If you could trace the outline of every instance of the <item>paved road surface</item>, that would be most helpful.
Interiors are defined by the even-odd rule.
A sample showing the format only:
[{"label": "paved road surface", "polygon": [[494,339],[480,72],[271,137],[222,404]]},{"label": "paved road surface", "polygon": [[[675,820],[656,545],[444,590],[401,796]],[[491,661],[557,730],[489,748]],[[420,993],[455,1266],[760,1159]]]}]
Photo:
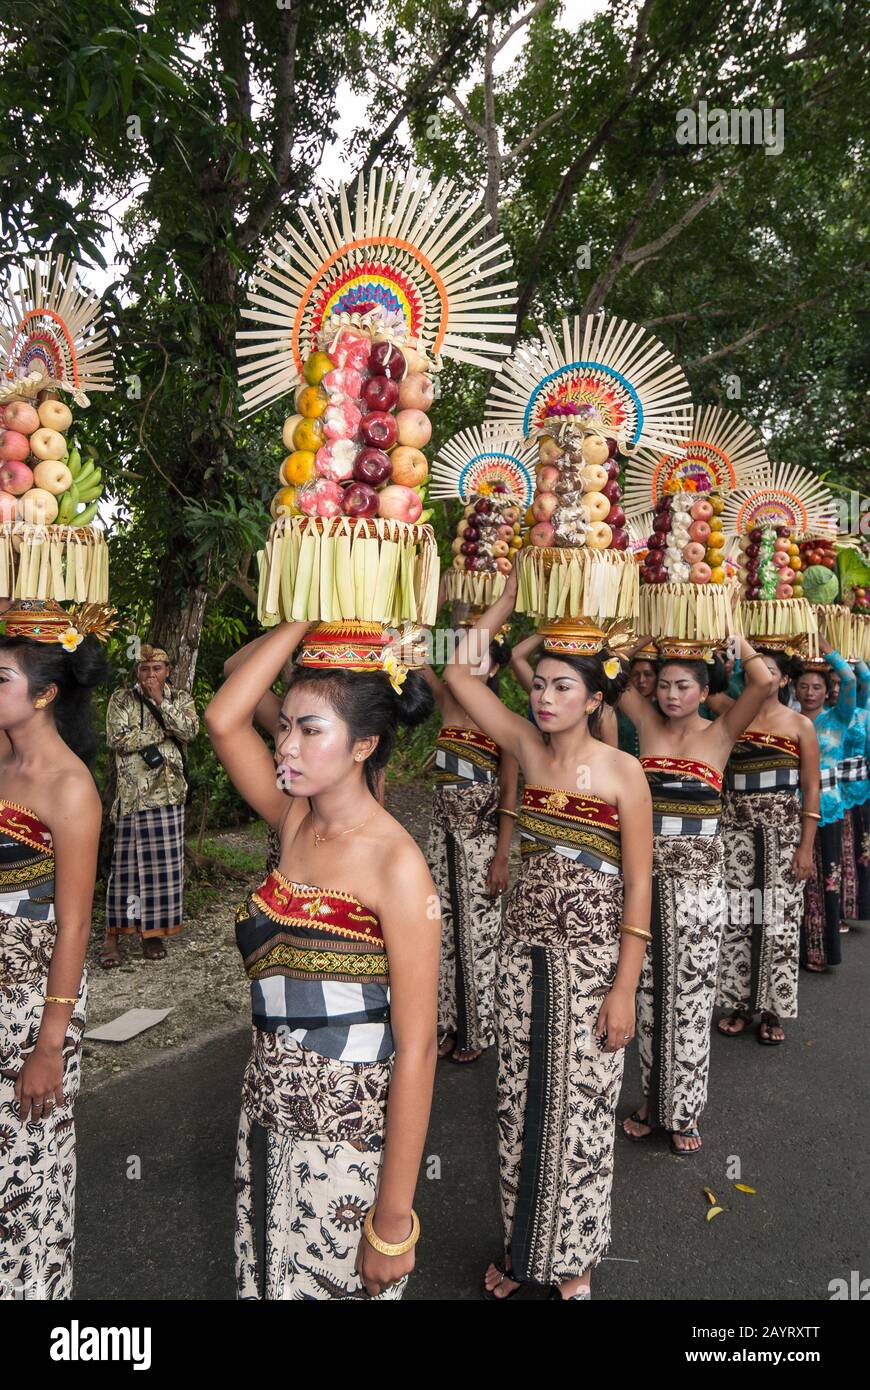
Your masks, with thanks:
[{"label": "paved road surface", "polygon": [[[845,964],[828,976],[801,975],[801,1019],[788,1025],[788,1044],[778,1049],[762,1048],[751,1035],[732,1040],[713,1035],[710,1103],[703,1127],[705,1150],[695,1159],[672,1157],[663,1138],[633,1146],[618,1133],[612,1247],[595,1280],[595,1297],[613,1299],[828,1299],[828,1281],[857,1270],[870,1277],[868,1242],[868,987],[870,980],[869,927],[844,940]],[[81,1097],[76,1111],[79,1139],[76,1298],[146,1299],[232,1299],[232,1169],[240,1078],[249,1046],[248,1032],[235,1027],[192,1050],[169,1052]],[[481,1270],[500,1245],[494,1111],[495,1061],[491,1054],[470,1069],[439,1063],[434,1112],[425,1152],[440,1159],[440,1179],[420,1179],[417,1202],[424,1232],[409,1300],[478,1299]],[[629,1113],[639,1098],[637,1057],[631,1049],[619,1115]],[[736,1193],[725,1171],[731,1155],[739,1157],[743,1181],[758,1190],[754,1197]],[[703,1186],[710,1185],[726,1210],[707,1225]],[[130,1155],[141,1158],[141,1179],[126,1177]]]}]

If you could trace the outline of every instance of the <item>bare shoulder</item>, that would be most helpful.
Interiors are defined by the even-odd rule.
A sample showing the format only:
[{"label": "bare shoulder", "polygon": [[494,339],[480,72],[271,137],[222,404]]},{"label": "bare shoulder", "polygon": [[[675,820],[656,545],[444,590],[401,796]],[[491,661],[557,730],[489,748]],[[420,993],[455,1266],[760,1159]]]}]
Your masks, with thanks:
[{"label": "bare shoulder", "polygon": [[391,815],[385,811],[377,826],[377,853],[373,858],[378,897],[385,908],[393,908],[408,901],[408,891],[423,890],[431,894],[431,874],[425,857],[412,835]]}]

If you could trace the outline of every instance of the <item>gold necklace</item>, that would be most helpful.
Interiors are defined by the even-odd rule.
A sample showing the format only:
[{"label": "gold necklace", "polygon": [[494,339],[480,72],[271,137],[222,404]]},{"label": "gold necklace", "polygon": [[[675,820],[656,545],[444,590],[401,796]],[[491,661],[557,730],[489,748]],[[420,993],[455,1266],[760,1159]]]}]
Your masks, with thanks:
[{"label": "gold necklace", "polygon": [[313,811],[309,810],[311,821],[315,848],[330,841],[363,828],[374,813],[373,811],[359,824],[330,836],[323,835],[319,834],[315,824]]}]

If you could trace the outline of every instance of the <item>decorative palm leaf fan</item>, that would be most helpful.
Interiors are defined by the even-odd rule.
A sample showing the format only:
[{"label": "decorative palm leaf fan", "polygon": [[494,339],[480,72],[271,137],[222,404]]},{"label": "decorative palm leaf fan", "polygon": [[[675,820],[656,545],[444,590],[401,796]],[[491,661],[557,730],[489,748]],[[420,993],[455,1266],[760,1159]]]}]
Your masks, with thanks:
[{"label": "decorative palm leaf fan", "polygon": [[541,342],[522,345],[506,362],[491,388],[485,419],[524,437],[545,429],[549,411],[561,412],[594,422],[604,433],[617,439],[624,453],[641,443],[670,449],[686,434],[691,412],[689,387],[684,372],[668,349],[653,335],[637,324],[599,314],[561,320],[561,342],[550,328],[541,329]]},{"label": "decorative palm leaf fan", "polygon": [[335,197],[317,191],[307,209],[300,207],[265,254],[252,279],[242,317],[256,326],[239,332],[240,380],[247,414],[286,393],[300,381],[305,358],[316,345],[327,324],[380,307],[394,335],[434,354],[494,370],[510,348],[500,340],[513,334],[516,282],[499,278],[513,266],[509,249],[501,235],[484,237],[489,220],[480,201],[454,195],[454,183],[442,177],[433,187],[429,174],[412,169],[399,175],[377,166],[366,179],[360,174],[355,189],[343,184]]},{"label": "decorative palm leaf fan", "polygon": [[680,451],[640,448],[632,457],[627,473],[624,500],[626,516],[634,516],[655,506],[661,497],[685,488],[693,492],[702,484],[701,490],[725,494],[743,482],[759,482],[769,474],[770,464],[762,442],[755,429],[733,412],[715,406],[702,406],[693,409],[686,435],[680,440]]},{"label": "decorative palm leaf fan", "polygon": [[22,268],[17,287],[8,286],[4,292],[3,316],[0,320],[0,359],[2,363],[0,403],[15,398],[33,400],[39,391],[50,388],[69,392],[80,407],[89,405],[87,391],[112,391],[112,360],[106,349],[107,336],[100,320],[100,299],[79,285],[80,267],[66,258],[38,257]]},{"label": "decorative palm leaf fan", "polygon": [[522,520],[533,498],[537,446],[506,437],[503,432],[488,426],[461,431],[443,446],[433,465],[430,495],[434,498],[459,498],[466,506],[453,543],[454,558],[446,579],[446,597],[451,600],[471,605],[474,609],[485,607],[500,594],[521,544]]}]

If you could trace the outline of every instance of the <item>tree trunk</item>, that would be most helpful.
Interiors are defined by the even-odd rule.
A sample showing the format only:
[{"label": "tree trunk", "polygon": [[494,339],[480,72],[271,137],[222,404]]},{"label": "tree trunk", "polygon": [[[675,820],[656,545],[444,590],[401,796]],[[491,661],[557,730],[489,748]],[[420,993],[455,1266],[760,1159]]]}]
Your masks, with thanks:
[{"label": "tree trunk", "polygon": [[176,588],[177,574],[171,569],[166,569],[158,590],[149,632],[149,642],[166,649],[172,663],[171,684],[178,689],[192,690],[208,593],[207,575],[180,594]]}]

